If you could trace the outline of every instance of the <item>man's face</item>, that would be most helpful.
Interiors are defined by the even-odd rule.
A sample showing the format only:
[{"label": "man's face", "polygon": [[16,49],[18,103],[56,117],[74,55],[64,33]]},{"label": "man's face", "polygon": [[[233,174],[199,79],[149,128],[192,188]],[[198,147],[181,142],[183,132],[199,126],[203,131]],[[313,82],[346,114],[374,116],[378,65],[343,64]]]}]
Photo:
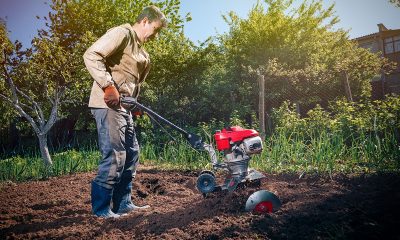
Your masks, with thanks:
[{"label": "man's face", "polygon": [[158,36],[158,32],[161,30],[162,26],[162,25],[161,21],[155,21],[151,22],[146,19],[144,27],[144,37],[143,41],[146,42],[154,39]]}]

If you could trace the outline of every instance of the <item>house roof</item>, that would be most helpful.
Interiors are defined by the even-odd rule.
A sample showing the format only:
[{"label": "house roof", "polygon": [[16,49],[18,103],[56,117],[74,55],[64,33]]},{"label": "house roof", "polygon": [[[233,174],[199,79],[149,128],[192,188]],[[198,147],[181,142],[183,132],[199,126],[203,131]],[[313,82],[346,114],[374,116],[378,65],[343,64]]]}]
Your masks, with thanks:
[{"label": "house roof", "polygon": [[397,34],[400,30],[400,29],[388,29],[384,24],[380,23],[378,24],[377,24],[379,31],[380,32],[377,32],[362,36],[352,39],[353,40],[358,41],[367,39],[372,38],[378,37],[382,33],[386,35],[387,34]]},{"label": "house roof", "polygon": [[377,33],[374,33],[358,37],[353,39],[354,40],[360,40],[374,37],[380,34],[378,33],[380,32],[375,32]]}]

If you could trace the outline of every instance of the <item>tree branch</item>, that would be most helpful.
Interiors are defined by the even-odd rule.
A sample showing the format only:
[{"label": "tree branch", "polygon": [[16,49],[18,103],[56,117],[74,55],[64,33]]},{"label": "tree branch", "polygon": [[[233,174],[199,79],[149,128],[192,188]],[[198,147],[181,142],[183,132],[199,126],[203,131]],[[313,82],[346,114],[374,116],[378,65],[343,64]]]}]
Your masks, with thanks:
[{"label": "tree branch", "polygon": [[36,133],[39,133],[40,131],[40,130],[33,118],[26,113],[22,108],[20,105],[20,103],[15,103],[14,101],[2,94],[0,94],[0,98],[1,97],[12,104],[14,108],[15,109],[16,109],[19,115],[20,116],[25,118],[31,125]]},{"label": "tree branch", "polygon": [[29,110],[33,111],[35,110],[31,107],[25,104],[20,102],[16,103],[14,103],[14,101],[8,97],[2,94],[0,94],[0,98],[1,97],[5,100],[9,102],[11,104],[17,104],[21,106],[22,107],[28,108]]},{"label": "tree branch", "polygon": [[30,109],[36,113],[37,118],[40,125],[43,125],[44,121],[44,115],[42,110],[40,106],[35,100],[20,90],[16,87],[15,87],[17,92],[27,99],[28,99],[29,103],[30,101],[34,107],[30,107]]},{"label": "tree branch", "polygon": [[51,128],[53,126],[57,119],[58,107],[59,104],[61,99],[65,92],[65,87],[61,87],[60,89],[55,92],[54,101],[54,102],[49,119],[44,127],[42,132],[45,133],[47,133]]},{"label": "tree branch", "polygon": [[[11,89],[12,94],[12,98],[6,96],[2,94],[0,94],[0,96],[10,102],[17,111],[20,116],[25,118],[31,125],[36,133],[37,133],[41,132],[38,126],[32,117],[26,113],[24,109],[20,106],[23,106],[31,110],[35,110],[33,108],[25,104],[19,102],[17,92],[21,94],[25,95],[24,93],[17,89],[11,77],[8,72],[5,62],[2,65],[4,72],[4,76],[7,81],[8,84]],[[5,50],[3,52],[4,56],[4,59],[8,59]]]}]

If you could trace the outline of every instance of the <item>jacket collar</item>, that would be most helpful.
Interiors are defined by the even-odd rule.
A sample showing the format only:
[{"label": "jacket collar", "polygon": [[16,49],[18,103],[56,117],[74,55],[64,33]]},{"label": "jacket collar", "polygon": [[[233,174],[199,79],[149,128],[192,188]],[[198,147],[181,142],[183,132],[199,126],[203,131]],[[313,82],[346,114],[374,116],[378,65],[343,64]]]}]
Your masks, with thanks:
[{"label": "jacket collar", "polygon": [[131,24],[125,24],[128,25],[127,27],[132,34],[133,37],[134,35],[134,38],[139,48],[143,45],[141,44],[139,39]]}]

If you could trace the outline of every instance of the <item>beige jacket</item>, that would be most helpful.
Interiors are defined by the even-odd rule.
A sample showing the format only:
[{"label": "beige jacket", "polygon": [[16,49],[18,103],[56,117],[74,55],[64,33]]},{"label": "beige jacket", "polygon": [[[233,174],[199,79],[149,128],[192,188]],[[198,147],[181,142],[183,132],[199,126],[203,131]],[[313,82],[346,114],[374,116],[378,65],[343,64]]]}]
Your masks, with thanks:
[{"label": "beige jacket", "polygon": [[129,96],[136,97],[139,95],[140,85],[145,79],[150,69],[150,61],[149,54],[144,50],[139,41],[135,32],[130,24],[126,24],[112,28],[101,37],[87,50],[83,56],[86,67],[94,80],[89,101],[89,107],[98,108],[108,108],[104,101],[104,88],[112,84],[116,86],[121,96]]}]

